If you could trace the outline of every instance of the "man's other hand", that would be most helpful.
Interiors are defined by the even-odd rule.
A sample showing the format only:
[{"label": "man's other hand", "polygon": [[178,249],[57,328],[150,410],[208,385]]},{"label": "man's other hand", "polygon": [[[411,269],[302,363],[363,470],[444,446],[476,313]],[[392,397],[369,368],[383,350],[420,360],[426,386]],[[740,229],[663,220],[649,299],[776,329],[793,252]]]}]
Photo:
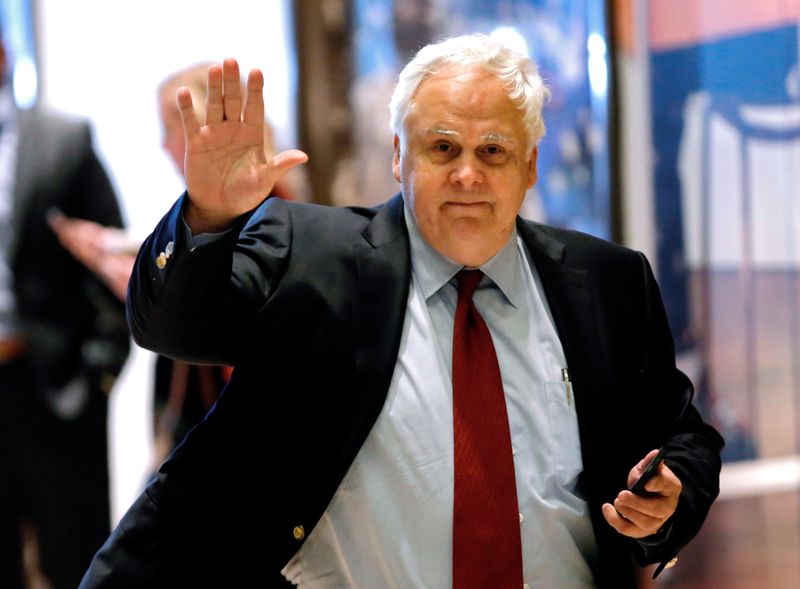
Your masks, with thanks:
[{"label": "man's other hand", "polygon": [[[662,463],[653,477],[646,483],[645,488],[650,496],[638,496],[627,490],[622,490],[612,504],[608,502],[602,506],[603,515],[608,523],[622,535],[639,539],[658,533],[670,517],[675,513],[682,488],[681,482],[666,464]],[[638,479],[651,459],[657,454],[659,450],[651,450],[637,465],[632,468],[628,476],[629,487]]]}]

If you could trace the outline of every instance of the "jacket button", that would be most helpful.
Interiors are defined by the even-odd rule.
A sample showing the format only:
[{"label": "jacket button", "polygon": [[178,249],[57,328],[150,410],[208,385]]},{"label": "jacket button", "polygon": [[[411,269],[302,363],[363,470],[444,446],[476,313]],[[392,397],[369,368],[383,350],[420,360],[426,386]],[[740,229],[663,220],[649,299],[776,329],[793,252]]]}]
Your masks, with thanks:
[{"label": "jacket button", "polygon": [[295,539],[299,541],[304,539],[305,535],[305,531],[303,525],[299,525],[294,527],[293,531],[293,535]]},{"label": "jacket button", "polygon": [[156,259],[155,261],[156,265],[159,269],[164,269],[166,266],[167,262],[167,258],[164,253],[161,253]]}]

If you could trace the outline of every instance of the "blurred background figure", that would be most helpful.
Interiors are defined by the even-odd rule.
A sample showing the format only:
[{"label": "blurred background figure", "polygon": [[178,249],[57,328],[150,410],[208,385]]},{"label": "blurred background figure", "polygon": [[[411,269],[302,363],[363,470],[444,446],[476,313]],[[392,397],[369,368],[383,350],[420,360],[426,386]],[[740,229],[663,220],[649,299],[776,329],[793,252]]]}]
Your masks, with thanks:
[{"label": "blurred background figure", "polygon": [[[160,356],[156,361],[154,387],[155,449],[151,467],[156,468],[172,449],[212,406],[230,374],[229,367],[192,365]],[[51,217],[51,225],[61,242],[74,256],[106,282],[110,290],[124,301],[128,282],[139,243],[121,230],[82,219],[57,215]],[[206,96],[206,80],[209,63],[202,63],[177,71],[159,84],[157,95],[162,134],[162,147],[181,175],[184,167],[184,135],[176,98],[177,89],[186,86],[190,91],[202,117]],[[275,188],[272,195],[291,200],[305,181],[299,171],[284,178]],[[265,126],[265,144],[268,152],[275,152],[271,125]]]},{"label": "blurred background figure", "polygon": [[7,60],[0,22],[0,588],[9,589],[24,587],[23,547],[36,547],[41,569],[54,589],[75,587],[94,552],[109,533],[108,472],[106,450],[106,396],[127,356],[129,341],[122,305],[94,275],[62,248],[46,223],[49,210],[115,227],[121,226],[120,208],[108,178],[93,150],[90,129],[86,123],[67,119],[40,109],[20,110],[15,105],[5,68]]}]

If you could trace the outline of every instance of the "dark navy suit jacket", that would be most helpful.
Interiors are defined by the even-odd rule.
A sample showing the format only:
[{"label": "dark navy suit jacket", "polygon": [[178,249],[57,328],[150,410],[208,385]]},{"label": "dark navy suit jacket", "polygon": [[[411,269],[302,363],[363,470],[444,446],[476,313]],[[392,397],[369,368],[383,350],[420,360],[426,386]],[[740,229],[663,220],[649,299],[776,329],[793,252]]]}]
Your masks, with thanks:
[{"label": "dark navy suit jacket", "polygon": [[[280,572],[317,523],[382,409],[397,357],[410,280],[409,240],[403,217],[403,200],[399,195],[376,209],[336,209],[269,199],[222,238],[192,251],[185,247],[179,200],[142,247],[131,284],[127,311],[135,340],[146,347],[191,361],[235,364],[234,376],[216,406],[168,460],[95,559],[82,585],[83,589],[176,586],[228,587],[260,580],[265,586],[281,586]],[[643,255],[589,236],[520,220],[517,225],[541,277],[572,375],[585,469],[578,484],[590,507],[599,553],[598,586],[613,589],[633,587],[631,553],[650,562],[670,560],[699,529],[718,490],[720,436],[702,420],[691,403],[692,385],[675,367],[672,339],[653,275]],[[668,463],[685,486],[668,537],[644,554],[635,542],[616,533],[603,519],[600,507],[625,487],[628,471],[648,451],[665,443],[670,447]],[[172,240],[175,249],[163,270],[154,262]]]}]

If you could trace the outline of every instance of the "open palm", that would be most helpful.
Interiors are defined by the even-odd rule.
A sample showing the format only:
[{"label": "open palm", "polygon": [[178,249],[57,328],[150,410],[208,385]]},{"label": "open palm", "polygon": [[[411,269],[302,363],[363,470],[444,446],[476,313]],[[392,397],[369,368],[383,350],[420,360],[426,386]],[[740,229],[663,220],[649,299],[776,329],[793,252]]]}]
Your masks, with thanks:
[{"label": "open palm", "polygon": [[306,154],[297,150],[290,150],[271,157],[264,153],[264,127],[263,74],[258,70],[251,71],[248,77],[246,99],[243,101],[238,64],[234,59],[226,59],[222,66],[214,65],[209,68],[205,126],[200,124],[188,89],[182,88],[177,92],[186,141],[185,173],[190,203],[186,212],[186,219],[193,233],[221,230],[228,226],[235,218],[254,208],[269,194],[276,182],[286,171],[307,160]]}]

